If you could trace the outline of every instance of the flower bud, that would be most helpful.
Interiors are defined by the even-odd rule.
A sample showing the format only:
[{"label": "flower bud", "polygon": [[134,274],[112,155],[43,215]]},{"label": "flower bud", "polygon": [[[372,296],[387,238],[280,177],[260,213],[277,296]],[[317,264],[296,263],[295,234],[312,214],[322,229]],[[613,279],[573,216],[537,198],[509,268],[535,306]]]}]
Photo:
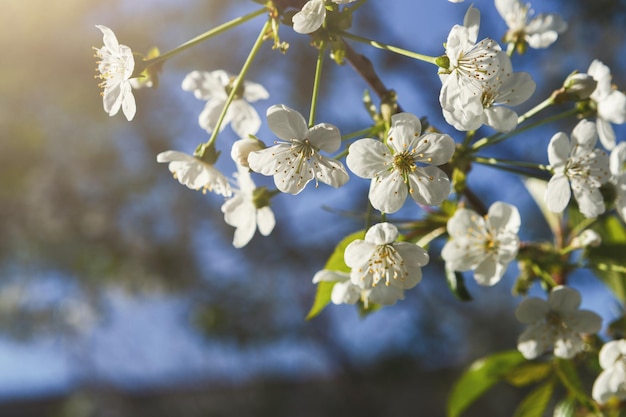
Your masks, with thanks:
[{"label": "flower bud", "polygon": [[239,140],[234,143],[231,149],[231,158],[239,165],[245,167],[249,167],[248,162],[248,156],[250,152],[258,151],[264,149],[265,145],[260,140],[251,138],[244,138]]},{"label": "flower bud", "polygon": [[574,96],[578,100],[588,99],[596,88],[597,82],[590,74],[574,72],[567,77],[563,84],[566,93]]}]

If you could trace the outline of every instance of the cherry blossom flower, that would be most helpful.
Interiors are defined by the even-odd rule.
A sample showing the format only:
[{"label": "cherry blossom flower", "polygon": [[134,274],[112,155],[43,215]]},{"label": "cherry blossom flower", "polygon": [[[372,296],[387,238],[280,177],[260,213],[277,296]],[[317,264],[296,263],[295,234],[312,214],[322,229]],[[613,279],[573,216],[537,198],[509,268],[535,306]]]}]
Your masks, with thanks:
[{"label": "cherry blossom flower", "polygon": [[616,141],[615,133],[611,123],[618,124],[622,124],[626,122],[626,95],[622,92],[612,87],[610,69],[599,60],[594,60],[589,67],[588,72],[597,82],[596,88],[590,97],[595,102],[597,110],[597,125],[598,135],[602,144],[607,150],[611,150],[615,147]]},{"label": "cherry blossom flower", "polygon": [[338,129],[331,124],[321,123],[309,128],[303,116],[298,112],[284,105],[274,105],[267,110],[267,119],[269,128],[275,133],[280,140],[273,146],[262,150],[249,153],[248,158],[249,167],[254,171],[269,176],[274,176],[274,182],[279,190],[286,193],[297,194],[303,190],[307,183],[315,178],[316,182],[320,181],[334,187],[340,187],[348,181],[349,177],[342,163],[321,155],[320,150],[331,153],[338,150],[341,143],[341,137]]},{"label": "cherry blossom flower", "polygon": [[605,211],[605,205],[599,187],[609,180],[609,157],[603,150],[594,148],[597,142],[597,135],[595,123],[582,119],[572,131],[571,141],[565,133],[560,132],[553,136],[548,147],[548,156],[550,165],[554,173],[548,184],[545,196],[545,200],[549,209],[554,212],[562,212],[569,203],[572,191],[582,214],[589,218],[598,216]]},{"label": "cherry blossom flower", "polygon": [[476,83],[479,93],[472,102],[479,99],[481,106],[472,106],[473,112],[469,113],[460,103],[443,108],[443,114],[446,121],[458,130],[467,131],[478,129],[483,124],[490,126],[501,132],[508,132],[517,126],[518,115],[515,111],[504,106],[516,106],[526,101],[534,93],[536,85],[529,74],[525,72],[513,72],[511,61],[505,52],[500,51],[496,53],[498,59],[499,67],[497,74],[481,83]]},{"label": "cherry blossom flower", "polygon": [[529,4],[524,4],[519,0],[495,0],[495,6],[501,16],[505,21],[509,29],[505,37],[505,42],[517,45],[524,45],[522,52],[526,44],[535,49],[546,48],[556,41],[559,34],[563,33],[567,28],[567,24],[558,14],[540,14],[529,20],[534,13]]},{"label": "cherry blossom flower", "polygon": [[[463,26],[455,25],[450,32],[447,39],[445,53],[449,60],[449,67],[445,70],[440,70],[440,76],[442,83],[439,99],[447,121],[460,130],[473,130],[481,125],[484,108],[481,100],[483,83],[495,76],[499,73],[499,61],[498,54],[500,47],[494,40],[486,38],[477,43],[478,32],[480,24],[480,12],[471,6],[466,13]],[[455,116],[448,121],[451,115]]]},{"label": "cherry blossom flower", "polygon": [[103,89],[103,105],[105,112],[112,116],[116,115],[121,108],[128,121],[130,121],[134,118],[136,111],[136,105],[131,86],[131,77],[133,73],[135,65],[134,57],[132,51],[128,46],[120,44],[112,30],[106,26],[100,25],[95,25],[103,34],[103,38],[104,46],[96,50],[95,55],[99,59],[98,64],[99,78],[103,80],[100,85]]},{"label": "cherry blossom flower", "polygon": [[626,400],[626,339],[608,341],[601,349],[599,355],[599,363],[603,370],[595,381],[592,390],[592,398],[600,404],[606,404],[611,398],[615,397],[621,401]]},{"label": "cherry blossom flower", "polygon": [[259,191],[266,191],[266,188],[257,188],[254,183],[247,168],[237,164],[238,171],[236,175],[236,179],[238,187],[233,190],[234,195],[230,198],[222,205],[221,209],[224,214],[226,223],[236,228],[233,241],[233,247],[238,248],[243,247],[249,243],[257,229],[264,236],[268,236],[272,231],[275,225],[275,217],[269,205],[269,198],[260,198]]},{"label": "cherry blossom flower", "polygon": [[508,264],[516,258],[520,242],[517,234],[521,224],[520,216],[516,207],[502,202],[496,202],[489,208],[487,216],[483,217],[471,209],[459,208],[447,223],[447,231],[451,238],[444,246],[441,254],[446,264],[447,269],[455,271],[464,271],[473,270],[476,281],[481,285],[490,286],[499,282],[507,268]]},{"label": "cherry blossom flower", "polygon": [[581,299],[579,292],[574,289],[563,286],[557,286],[551,290],[547,301],[536,297],[530,297],[523,300],[518,307],[515,314],[519,321],[530,326],[518,338],[518,349],[526,359],[534,359],[553,347],[555,356],[569,360],[584,349],[584,344],[581,334],[592,334],[598,332],[601,327],[601,317],[592,311],[584,310],[579,310]]},{"label": "cherry blossom flower", "polygon": [[[302,7],[301,11],[295,14],[292,19],[294,30],[299,33],[304,34],[312,33],[321,27],[326,17],[326,8],[324,0],[310,0]],[[339,5],[350,3],[357,0],[332,0],[332,2]]]},{"label": "cherry blossom flower", "polygon": [[419,118],[409,113],[399,113],[391,117],[392,126],[388,134],[387,145],[376,139],[367,138],[356,141],[350,147],[346,162],[349,168],[359,177],[372,179],[369,192],[369,199],[373,207],[382,212],[393,213],[401,208],[408,194],[419,204],[430,205],[439,205],[450,194],[450,181],[444,172],[435,166],[448,162],[453,155],[455,147],[453,139],[446,134],[432,133],[421,135],[422,128]]},{"label": "cherry blossom flower", "polygon": [[[183,90],[193,92],[196,98],[207,101],[204,109],[199,116],[199,125],[209,133],[213,133],[233,85],[234,77],[222,70],[208,71],[193,71],[186,76],[182,83]],[[235,95],[225,115],[223,122],[220,127],[220,132],[229,123],[236,134],[240,137],[246,137],[257,133],[261,125],[261,121],[257,112],[250,103],[269,98],[269,94],[265,88],[259,84],[244,80],[240,89]]]},{"label": "cherry blossom flower", "polygon": [[191,189],[198,190],[209,191],[227,197],[232,196],[232,191],[227,179],[221,172],[211,164],[193,156],[179,151],[168,150],[157,155],[157,161],[161,163],[169,163],[168,167],[173,176],[182,184]]},{"label": "cherry blossom flower", "polygon": [[622,142],[611,151],[610,158],[610,170],[612,175],[611,182],[615,185],[616,191],[616,198],[615,202],[616,210],[621,217],[626,223],[626,169],[624,169],[624,165],[626,162],[626,142]]},{"label": "cherry blossom flower", "polygon": [[351,274],[346,272],[327,270],[322,270],[317,272],[313,278],[313,283],[328,282],[335,282],[331,292],[331,300],[335,305],[344,304],[354,304],[361,300],[365,308],[369,308],[370,303],[385,305],[391,305],[404,298],[404,290],[393,286],[379,285],[366,289],[359,285],[353,284],[351,280]]},{"label": "cherry blossom flower", "polygon": [[368,294],[369,300],[382,304],[393,304],[399,299],[403,299],[404,290],[412,288],[418,284],[422,276],[421,267],[425,266],[429,261],[428,253],[418,245],[407,242],[397,242],[398,230],[392,223],[380,223],[371,227],[366,233],[364,240],[355,240],[346,247],[344,254],[344,260],[347,266],[351,268],[350,279],[352,284],[364,290],[373,290]]}]

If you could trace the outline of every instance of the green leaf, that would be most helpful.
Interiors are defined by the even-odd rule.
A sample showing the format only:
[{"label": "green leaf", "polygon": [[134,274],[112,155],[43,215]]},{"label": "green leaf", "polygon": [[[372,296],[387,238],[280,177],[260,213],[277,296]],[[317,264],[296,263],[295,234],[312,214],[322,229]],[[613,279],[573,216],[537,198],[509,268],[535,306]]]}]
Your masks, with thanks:
[{"label": "green leaf", "polygon": [[[345,264],[344,255],[345,248],[353,241],[359,239],[363,239],[365,235],[365,231],[359,231],[344,238],[337,246],[325,265],[324,269],[328,270],[344,272],[350,272],[350,268]],[[309,320],[316,316],[330,303],[332,290],[336,282],[318,282],[317,289],[313,304],[309,312],[306,317],[306,320]]]},{"label": "green leaf", "polygon": [[345,264],[344,257],[344,253],[347,246],[354,241],[360,239],[364,239],[366,231],[362,230],[349,235],[346,237],[338,244],[325,265],[324,269],[336,271],[346,272],[350,272],[350,268]]},{"label": "green leaf", "polygon": [[548,405],[554,389],[554,380],[551,380],[541,385],[530,393],[520,404],[515,411],[513,417],[542,417],[544,412]]},{"label": "green leaf", "polygon": [[576,400],[573,398],[565,398],[557,403],[554,410],[553,417],[573,417],[576,409]]},{"label": "green leaf", "polygon": [[626,267],[624,264],[624,257],[626,253],[626,228],[616,216],[610,216],[600,220],[594,225],[594,229],[599,233],[602,239],[602,243],[599,247],[589,248],[586,252],[589,266],[593,271],[614,293],[622,302],[626,302]]},{"label": "green leaf", "polygon": [[568,395],[584,406],[591,409],[595,408],[595,403],[588,395],[584,387],[572,360],[560,359],[556,359],[556,365],[557,373],[563,386],[567,389]]},{"label": "green leaf", "polygon": [[525,386],[529,384],[538,382],[545,379],[552,373],[554,368],[550,362],[525,362],[510,370],[504,377],[506,381],[517,387]]},{"label": "green leaf", "polygon": [[465,373],[460,378],[455,385],[448,400],[447,407],[447,413],[448,417],[457,417],[486,391],[499,381],[510,371],[521,363],[525,362],[524,357],[517,351],[504,351],[475,361]]},{"label": "green leaf", "polygon": [[465,285],[464,278],[461,272],[455,271],[450,270],[446,268],[446,278],[448,286],[454,295],[459,299],[463,301],[471,301],[472,298],[467,289]]},{"label": "green leaf", "polygon": [[315,297],[314,302],[310,310],[305,319],[309,320],[316,316],[330,303],[332,290],[336,282],[323,282],[325,281],[317,283],[317,289]]},{"label": "green leaf", "polygon": [[622,302],[626,302],[626,268],[623,264],[623,260],[626,253],[626,243],[616,244],[604,244],[596,248],[589,248],[588,253],[588,258],[589,266],[593,271],[612,291]]}]

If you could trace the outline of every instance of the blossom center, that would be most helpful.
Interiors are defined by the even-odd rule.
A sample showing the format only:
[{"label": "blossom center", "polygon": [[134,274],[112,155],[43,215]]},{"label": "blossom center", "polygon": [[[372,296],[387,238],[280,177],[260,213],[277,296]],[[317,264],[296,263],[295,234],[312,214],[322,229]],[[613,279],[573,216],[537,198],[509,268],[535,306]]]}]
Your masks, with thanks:
[{"label": "blossom center", "polygon": [[403,281],[408,275],[403,259],[397,251],[392,245],[379,245],[370,259],[367,266],[367,273],[371,274],[373,282],[372,286],[376,286],[379,282],[383,281],[388,287],[394,279]]},{"label": "blossom center", "polygon": [[416,169],[416,165],[415,160],[413,156],[413,152],[409,151],[406,151],[401,153],[395,154],[393,158],[393,169],[400,171],[401,175],[404,177],[410,173],[414,172]]}]

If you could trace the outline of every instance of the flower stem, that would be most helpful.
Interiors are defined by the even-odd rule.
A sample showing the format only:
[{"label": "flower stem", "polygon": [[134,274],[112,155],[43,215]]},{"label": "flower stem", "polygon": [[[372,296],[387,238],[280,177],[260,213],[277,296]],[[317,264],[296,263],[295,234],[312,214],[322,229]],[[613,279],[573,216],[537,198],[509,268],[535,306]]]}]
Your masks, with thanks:
[{"label": "flower stem", "polygon": [[349,140],[356,137],[363,136],[370,134],[371,134],[375,127],[376,126],[369,126],[368,128],[362,129],[358,131],[352,132],[345,135],[342,135],[341,140],[344,141]]},{"label": "flower stem", "polygon": [[[569,110],[524,126],[507,133],[500,133],[487,137],[481,139],[474,143],[471,149],[474,152],[484,147],[498,143],[518,134],[542,125],[568,117],[578,113],[578,109],[574,108]],[[521,117],[527,116],[525,115]]]},{"label": "flower stem", "polygon": [[173,56],[202,42],[227,31],[253,18],[262,14],[268,10],[265,7],[246,15],[238,17],[211,29],[208,31],[159,56],[144,61],[143,64],[147,67],[168,59]]},{"label": "flower stem", "polygon": [[271,26],[271,19],[268,19],[261,30],[239,74],[236,78],[230,91],[225,104],[221,112],[210,138],[205,144],[205,148],[212,146],[216,139],[226,114],[230,106],[237,91],[239,91],[241,84],[247,73],[265,38],[267,31]]},{"label": "flower stem", "polygon": [[528,118],[532,117],[541,111],[545,109],[554,104],[554,100],[553,96],[551,96],[533,108],[528,111],[523,115],[518,118],[518,125],[522,123],[528,119]]},{"label": "flower stem", "polygon": [[337,34],[344,37],[363,43],[367,44],[376,48],[389,51],[394,53],[412,58],[418,60],[430,63],[435,65],[439,65],[436,63],[437,57],[433,57],[421,54],[383,43],[369,39],[343,31],[338,31]]},{"label": "flower stem", "polygon": [[474,162],[484,165],[491,166],[495,168],[527,176],[546,180],[546,176],[539,173],[532,172],[532,170],[536,170],[545,172],[549,172],[551,171],[550,167],[545,165],[519,161],[490,158],[476,156],[472,158]]},{"label": "flower stem", "polygon": [[326,45],[324,40],[322,40],[319,47],[319,51],[317,59],[315,76],[312,95],[311,101],[311,105],[309,119],[309,127],[313,127],[315,121],[316,111],[319,93],[319,89],[321,80],[321,75],[323,66],[323,62]]}]

